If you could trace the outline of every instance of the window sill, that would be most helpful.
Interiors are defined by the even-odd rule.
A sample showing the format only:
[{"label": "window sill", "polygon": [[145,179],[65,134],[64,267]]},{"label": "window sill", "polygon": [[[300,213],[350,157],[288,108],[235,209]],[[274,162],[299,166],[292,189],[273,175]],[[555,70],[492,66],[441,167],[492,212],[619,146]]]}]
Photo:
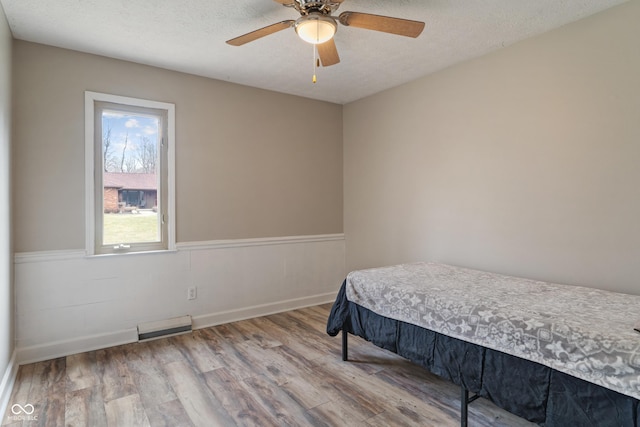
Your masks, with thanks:
[{"label": "window sill", "polygon": [[85,254],[85,258],[89,259],[100,258],[114,257],[131,256],[150,255],[165,254],[169,254],[176,253],[179,251],[173,247],[172,249],[160,250],[136,251],[130,251],[113,253],[97,254]]}]

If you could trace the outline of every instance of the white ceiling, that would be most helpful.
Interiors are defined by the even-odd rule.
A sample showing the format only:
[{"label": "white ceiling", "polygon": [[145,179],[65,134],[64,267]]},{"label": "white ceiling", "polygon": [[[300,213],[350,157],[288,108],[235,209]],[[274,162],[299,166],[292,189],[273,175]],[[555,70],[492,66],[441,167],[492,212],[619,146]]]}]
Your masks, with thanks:
[{"label": "white ceiling", "polygon": [[226,40],[280,21],[297,18],[299,13],[272,0],[0,0],[14,38],[151,65],[251,86],[343,104],[407,82],[462,61],[470,59],[580,19],[626,1],[620,0],[346,0],[337,12],[354,11],[425,21],[425,30],[419,38],[414,39],[340,25],[335,38],[341,60],[339,64],[317,70],[318,81],[313,85],[313,47],[298,39],[292,27],[240,47],[227,46]]}]

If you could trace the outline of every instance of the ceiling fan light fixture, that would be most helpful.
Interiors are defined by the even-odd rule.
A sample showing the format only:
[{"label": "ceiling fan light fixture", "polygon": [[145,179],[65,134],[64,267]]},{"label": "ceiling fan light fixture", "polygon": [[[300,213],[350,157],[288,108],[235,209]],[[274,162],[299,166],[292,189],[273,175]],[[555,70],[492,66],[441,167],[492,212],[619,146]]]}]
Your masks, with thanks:
[{"label": "ceiling fan light fixture", "polygon": [[302,17],[297,20],[295,24],[295,28],[296,32],[301,39],[312,44],[321,44],[326,42],[334,36],[337,30],[337,24],[333,18],[319,13],[310,13],[310,14]]}]

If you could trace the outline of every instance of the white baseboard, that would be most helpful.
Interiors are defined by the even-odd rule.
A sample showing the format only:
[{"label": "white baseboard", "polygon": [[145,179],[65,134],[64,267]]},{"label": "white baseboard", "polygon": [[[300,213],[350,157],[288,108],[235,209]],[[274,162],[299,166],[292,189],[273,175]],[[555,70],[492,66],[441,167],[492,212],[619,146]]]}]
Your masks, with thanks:
[{"label": "white baseboard", "polygon": [[10,401],[12,391],[14,386],[18,371],[18,364],[16,363],[17,357],[17,352],[14,351],[0,383],[0,423],[4,420],[8,405]]},{"label": "white baseboard", "polygon": [[17,349],[17,359],[21,365],[68,356],[74,354],[135,342],[137,341],[137,331],[134,327],[133,329],[118,331],[110,333],[86,336],[71,340],[53,342],[35,346],[20,348]]},{"label": "white baseboard", "polygon": [[[97,350],[138,341],[136,328],[109,333],[82,337],[71,340],[59,341],[30,347],[18,348],[14,353],[12,360],[15,371],[13,381],[17,372],[16,360],[22,365],[71,355],[83,352]],[[337,291],[323,294],[238,309],[198,316],[193,318],[193,328],[198,329],[236,321],[278,313],[331,302],[335,300]]]},{"label": "white baseboard", "polygon": [[337,292],[330,292],[330,293],[294,299],[273,303],[260,305],[199,316],[193,318],[193,329],[199,329],[242,320],[283,312],[326,303],[332,302],[336,299]]}]

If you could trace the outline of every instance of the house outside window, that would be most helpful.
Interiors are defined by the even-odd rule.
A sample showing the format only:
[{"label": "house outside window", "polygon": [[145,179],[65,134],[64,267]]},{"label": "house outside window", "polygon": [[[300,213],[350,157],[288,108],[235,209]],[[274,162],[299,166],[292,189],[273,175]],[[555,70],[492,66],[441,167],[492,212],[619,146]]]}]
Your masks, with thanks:
[{"label": "house outside window", "polygon": [[175,109],[173,104],[91,92],[85,92],[86,141],[85,145],[86,179],[86,249],[88,255],[142,252],[175,249],[174,138],[174,119]]}]

